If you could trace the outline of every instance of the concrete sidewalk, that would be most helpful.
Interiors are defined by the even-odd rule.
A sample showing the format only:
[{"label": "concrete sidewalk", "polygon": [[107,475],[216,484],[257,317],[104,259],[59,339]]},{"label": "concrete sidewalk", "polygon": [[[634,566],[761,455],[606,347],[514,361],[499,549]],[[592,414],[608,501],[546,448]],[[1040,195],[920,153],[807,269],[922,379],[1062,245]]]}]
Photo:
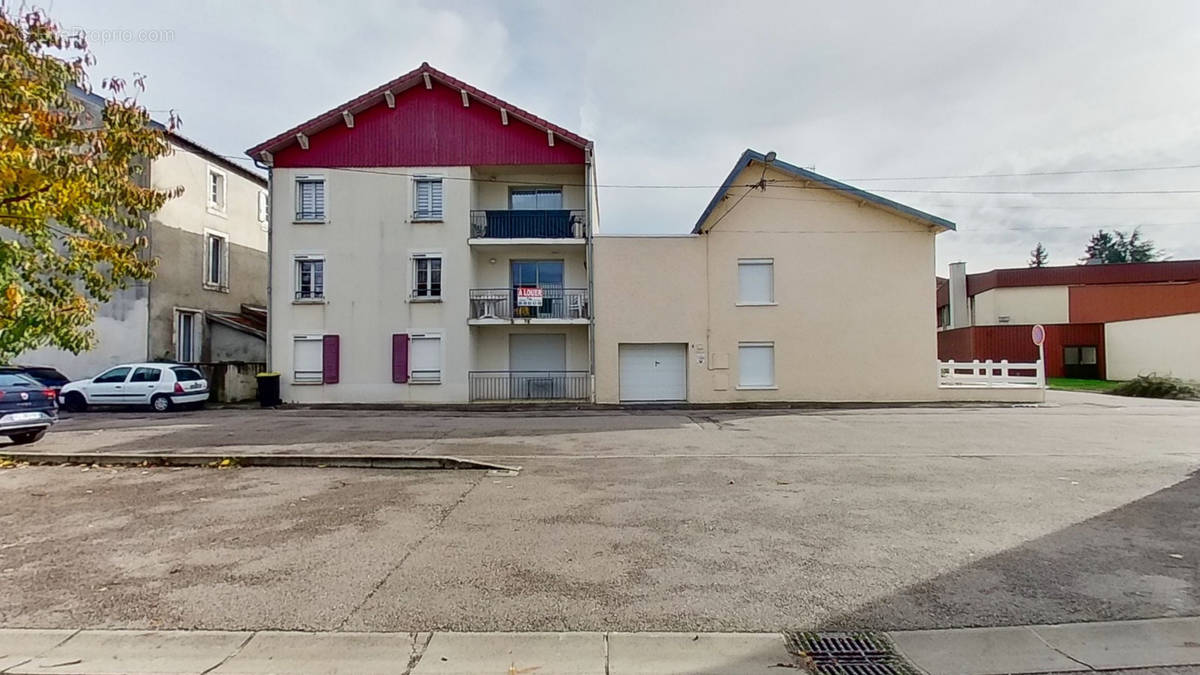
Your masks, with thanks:
[{"label": "concrete sidewalk", "polygon": [[[399,673],[415,675],[511,675],[515,673],[602,675],[693,673],[741,675],[778,675],[793,668],[802,671],[779,633],[395,633],[235,631],[147,631],[0,629],[0,674],[54,674],[72,675],[161,674],[246,675],[272,673]],[[1061,673],[1159,667],[1200,666],[1200,617],[1077,624],[896,632],[888,634],[902,654],[929,675],[997,675],[1007,673]]]}]

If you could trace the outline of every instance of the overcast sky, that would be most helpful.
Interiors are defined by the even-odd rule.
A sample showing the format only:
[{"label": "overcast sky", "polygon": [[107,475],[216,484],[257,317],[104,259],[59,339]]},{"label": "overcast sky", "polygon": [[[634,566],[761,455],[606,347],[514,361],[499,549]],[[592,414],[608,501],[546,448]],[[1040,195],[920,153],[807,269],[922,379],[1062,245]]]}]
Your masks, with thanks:
[{"label": "overcast sky", "polygon": [[[948,262],[966,259],[970,272],[1024,265],[1036,241],[1045,242],[1052,264],[1074,264],[1095,228],[1141,228],[1174,259],[1200,258],[1200,194],[1030,195],[1034,192],[1200,190],[1200,169],[1005,178],[883,181],[870,179],[1200,164],[1200,2],[1153,0],[1118,2],[828,2],[751,0],[746,2],[272,2],[57,0],[44,4],[61,24],[88,29],[98,61],[92,76],[148,74],[147,106],[156,111],[174,108],[183,118],[182,134],[224,154],[241,155],[250,146],[428,61],[431,65],[595,141],[601,184],[718,185],[743,149],[776,150],[780,158],[957,222],[959,231],[938,237],[938,272],[944,275]],[[604,188],[600,194],[604,232],[687,232],[714,190],[640,190]],[[1018,195],[960,194],[966,192],[1026,191]]]}]

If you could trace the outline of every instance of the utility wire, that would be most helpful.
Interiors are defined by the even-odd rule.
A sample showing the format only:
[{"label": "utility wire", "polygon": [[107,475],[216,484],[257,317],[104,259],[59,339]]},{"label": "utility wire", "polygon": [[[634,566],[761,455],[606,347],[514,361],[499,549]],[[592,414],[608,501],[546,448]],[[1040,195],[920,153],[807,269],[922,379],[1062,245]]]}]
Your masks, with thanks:
[{"label": "utility wire", "polygon": [[[871,188],[876,192],[928,194],[1007,195],[1056,195],[1193,194],[1200,194],[1200,190],[1097,190],[1091,191],[975,190],[906,189],[900,188]],[[1029,176],[1042,176],[1194,169],[1200,169],[1200,164],[1153,167],[1135,167],[1069,171],[996,174],[972,174],[933,176],[853,178],[844,180],[862,181],[933,180],[960,178],[983,178]],[[590,187],[609,189],[721,189],[723,185],[703,184],[595,184]],[[485,183],[497,183],[523,185],[544,185],[545,181],[526,181],[505,179],[456,176],[442,176],[442,180]],[[389,171],[358,167],[331,167],[323,170],[363,173],[390,176],[421,177],[425,175],[396,171]],[[837,190],[831,187],[820,185],[785,185],[784,182],[802,182],[805,178],[767,180],[768,185],[796,189],[819,190]],[[254,161],[244,156],[218,155],[223,158],[241,161]],[[562,187],[587,187],[585,183],[564,183]],[[731,184],[729,188],[758,186],[759,183],[747,184]]]}]

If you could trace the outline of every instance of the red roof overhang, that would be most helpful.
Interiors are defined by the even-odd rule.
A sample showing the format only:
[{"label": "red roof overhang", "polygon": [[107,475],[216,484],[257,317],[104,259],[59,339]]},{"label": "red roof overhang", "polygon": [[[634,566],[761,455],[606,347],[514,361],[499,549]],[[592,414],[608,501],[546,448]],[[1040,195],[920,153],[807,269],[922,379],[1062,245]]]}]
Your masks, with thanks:
[{"label": "red roof overhang", "polygon": [[591,147],[591,141],[438,70],[424,62],[418,68],[271,138],[247,150],[246,154],[255,159],[260,159],[263,151],[272,153],[297,142],[297,134],[312,135],[333,125],[343,123],[343,112],[354,114],[386,102],[386,93],[397,94],[413,87],[424,84],[425,76],[446,86],[465,92],[470,97],[499,110],[505,110],[508,116],[534,127],[548,131],[571,144],[584,149]]}]

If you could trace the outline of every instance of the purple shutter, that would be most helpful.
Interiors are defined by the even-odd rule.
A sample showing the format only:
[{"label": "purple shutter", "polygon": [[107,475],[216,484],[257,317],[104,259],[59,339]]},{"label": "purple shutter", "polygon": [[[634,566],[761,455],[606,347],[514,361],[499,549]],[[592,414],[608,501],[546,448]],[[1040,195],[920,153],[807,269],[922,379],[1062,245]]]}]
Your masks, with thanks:
[{"label": "purple shutter", "polygon": [[339,335],[324,335],[322,340],[323,354],[323,383],[330,384],[338,383],[339,379]]},{"label": "purple shutter", "polygon": [[392,334],[392,374],[393,382],[398,383],[406,383],[408,380],[409,335],[405,334]]}]

